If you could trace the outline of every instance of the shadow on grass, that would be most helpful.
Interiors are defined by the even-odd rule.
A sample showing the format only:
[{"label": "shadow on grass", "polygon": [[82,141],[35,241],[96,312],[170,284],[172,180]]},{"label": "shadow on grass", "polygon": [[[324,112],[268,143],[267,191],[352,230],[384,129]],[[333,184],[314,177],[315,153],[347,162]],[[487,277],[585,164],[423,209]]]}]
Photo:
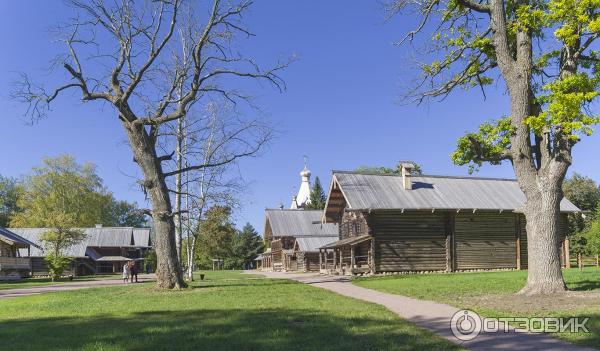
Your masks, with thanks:
[{"label": "shadow on grass", "polygon": [[588,291],[593,290],[600,289],[600,281],[598,280],[582,280],[580,281],[571,282],[567,283],[567,285],[569,290],[578,291]]},{"label": "shadow on grass", "polygon": [[290,280],[284,279],[269,279],[260,278],[256,279],[231,279],[195,281],[188,287],[191,289],[203,289],[207,288],[230,287],[259,287],[279,285],[285,285],[298,284],[298,283]]},{"label": "shadow on grass", "polygon": [[108,316],[89,318],[46,318],[8,321],[0,323],[0,338],[3,344],[17,350],[55,350],[78,349],[127,350],[291,350],[438,350],[459,349],[404,322],[396,323],[387,319],[353,318],[340,318],[315,310],[280,309],[274,310],[251,310],[198,309],[185,311],[168,311],[136,313],[123,317]]}]

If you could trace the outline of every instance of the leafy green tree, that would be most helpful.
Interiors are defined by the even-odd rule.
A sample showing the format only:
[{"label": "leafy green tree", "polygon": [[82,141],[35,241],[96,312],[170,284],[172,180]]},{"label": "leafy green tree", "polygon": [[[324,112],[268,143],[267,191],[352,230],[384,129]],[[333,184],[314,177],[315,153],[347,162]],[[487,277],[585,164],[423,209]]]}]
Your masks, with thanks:
[{"label": "leafy green tree", "polygon": [[586,211],[595,211],[595,210],[600,202],[600,188],[594,180],[590,178],[577,173],[573,173],[572,177],[565,180],[563,184],[563,191],[565,196],[579,208]]},{"label": "leafy green tree", "polygon": [[0,176],[0,227],[9,227],[10,217],[19,211],[17,203],[19,189],[16,179],[8,178]]},{"label": "leafy green tree", "polygon": [[570,250],[577,258],[577,263],[580,269],[584,268],[583,267],[583,256],[590,253],[590,244],[588,241],[588,237],[582,232],[578,232],[570,236]]},{"label": "leafy green tree", "polygon": [[133,227],[142,227],[148,225],[146,214],[141,213],[136,203],[132,203],[125,201],[112,199],[104,216],[105,218],[102,223],[108,226]]},{"label": "leafy green tree", "polygon": [[600,121],[588,107],[599,95],[600,75],[600,63],[595,42],[600,36],[600,3],[596,0],[522,0],[517,2],[502,0],[395,0],[389,9],[394,13],[418,11],[421,15],[416,29],[408,33],[405,40],[413,41],[420,33],[426,33],[424,41],[428,46],[427,63],[421,65],[419,82],[405,95],[418,103],[430,98],[445,97],[456,89],[477,87],[483,90],[499,78],[505,86],[509,101],[508,116],[495,116],[497,120],[484,123],[476,130],[460,138],[452,159],[457,165],[469,165],[472,171],[485,163],[496,165],[506,161],[511,163],[527,200],[522,209],[528,224],[528,280],[520,293],[528,295],[562,292],[566,289],[560,265],[558,242],[560,235],[559,228],[553,224],[558,222],[562,197],[562,184],[568,169],[573,162],[572,150],[581,137],[592,134],[592,127]]},{"label": "leafy green tree", "polygon": [[111,196],[104,188],[101,180],[95,172],[95,167],[91,164],[78,164],[73,157],[66,155],[55,158],[48,158],[43,161],[44,167],[33,168],[33,174],[27,177],[23,183],[23,190],[18,199],[18,206],[23,210],[11,218],[11,227],[52,227],[54,216],[58,213],[69,215],[69,220],[73,226],[89,227],[101,222],[104,217],[103,212],[110,206]]},{"label": "leafy green tree", "polygon": [[321,210],[325,208],[325,204],[327,199],[323,188],[320,181],[319,177],[316,177],[309,196],[309,203],[304,207],[307,209],[316,209]]},{"label": "leafy green tree", "polygon": [[104,186],[101,178],[97,175],[95,166],[89,163],[83,164],[77,163],[74,158],[68,155],[64,155],[54,158],[48,158],[43,161],[43,166],[34,168],[31,175],[27,176],[21,184],[16,203],[19,210],[10,217],[10,227],[52,227],[53,219],[56,213],[67,214],[74,227],[91,227],[98,223],[108,226],[138,226],[144,223],[144,216],[137,210],[137,206],[124,201],[117,201],[112,194]]},{"label": "leafy green tree", "polygon": [[585,228],[581,234],[585,237],[586,243],[586,251],[590,254],[597,256],[600,255],[600,206],[598,206],[595,213],[593,217],[587,224]]},{"label": "leafy green tree", "polygon": [[237,269],[249,267],[253,264],[253,260],[263,251],[264,247],[263,241],[256,230],[250,223],[246,223],[242,230],[237,232],[232,245],[231,257],[225,261],[225,268],[235,268]]},{"label": "leafy green tree", "polygon": [[[595,211],[600,201],[600,189],[593,179],[574,173],[571,178],[565,180],[563,184],[563,189],[564,195],[578,207],[585,211]],[[573,235],[582,231],[588,222],[594,218],[593,216],[588,216],[586,220],[581,214],[571,214],[569,217],[569,235]]]},{"label": "leafy green tree", "polygon": [[213,206],[206,211],[205,218],[199,222],[198,231],[198,240],[196,260],[198,268],[208,268],[212,267],[212,259],[225,259],[231,257],[234,240],[236,233],[236,229],[234,224],[231,219],[232,212],[230,207],[226,206]]},{"label": "leafy green tree", "polygon": [[86,236],[84,232],[78,229],[72,229],[77,221],[76,217],[71,213],[67,213],[56,209],[51,215],[44,220],[50,229],[40,235],[40,240],[44,246],[47,253],[45,260],[47,264],[52,281],[62,276],[64,271],[70,264],[72,258],[66,257],[66,251],[71,247],[83,241]]}]

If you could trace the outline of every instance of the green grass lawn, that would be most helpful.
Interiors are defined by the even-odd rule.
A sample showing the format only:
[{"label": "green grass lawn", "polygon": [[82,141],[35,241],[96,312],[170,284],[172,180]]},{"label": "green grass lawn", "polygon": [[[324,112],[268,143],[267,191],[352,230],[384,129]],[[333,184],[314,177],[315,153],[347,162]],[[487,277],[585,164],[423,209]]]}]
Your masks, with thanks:
[{"label": "green grass lawn", "polygon": [[179,292],[154,290],[152,283],[60,292],[4,300],[0,301],[0,339],[3,345],[10,345],[12,349],[23,350],[233,350],[454,350],[459,348],[435,335],[401,319],[383,307],[348,298],[317,288],[287,280],[272,280],[236,272],[208,271],[204,281],[196,281],[189,288]]},{"label": "green grass lawn", "polygon": [[27,288],[37,286],[45,286],[50,285],[61,284],[71,282],[76,282],[97,280],[108,279],[121,279],[121,275],[95,275],[91,276],[86,276],[74,277],[73,281],[66,278],[62,278],[53,282],[52,282],[50,278],[29,278],[16,281],[0,281],[0,290],[8,289],[23,288]]},{"label": "green grass lawn", "polygon": [[525,284],[528,271],[485,272],[477,273],[420,274],[359,278],[354,279],[353,283],[360,286],[384,292],[440,302],[459,307],[473,310],[487,317],[576,317],[590,317],[588,324],[591,333],[562,333],[555,336],[568,341],[594,347],[600,349],[600,269],[591,266],[581,272],[575,268],[562,270],[568,287],[571,291],[560,296],[534,298],[515,295]]}]

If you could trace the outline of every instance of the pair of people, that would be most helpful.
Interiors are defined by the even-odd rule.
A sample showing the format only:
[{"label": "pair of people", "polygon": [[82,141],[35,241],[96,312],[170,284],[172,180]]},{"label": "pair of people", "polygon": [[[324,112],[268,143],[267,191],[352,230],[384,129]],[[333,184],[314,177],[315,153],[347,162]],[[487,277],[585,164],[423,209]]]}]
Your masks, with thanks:
[{"label": "pair of people", "polygon": [[136,263],[132,261],[127,263],[123,266],[123,282],[126,283],[130,280],[131,283],[133,283],[135,278],[135,281],[137,284],[138,280],[138,269]]}]

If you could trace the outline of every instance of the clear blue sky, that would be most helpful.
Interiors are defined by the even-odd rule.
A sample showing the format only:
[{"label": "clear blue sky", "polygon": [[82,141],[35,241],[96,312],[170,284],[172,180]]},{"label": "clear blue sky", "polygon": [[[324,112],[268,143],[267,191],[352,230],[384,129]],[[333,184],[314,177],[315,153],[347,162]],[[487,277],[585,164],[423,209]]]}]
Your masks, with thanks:
[{"label": "clear blue sky", "polygon": [[[246,51],[266,63],[296,53],[301,58],[282,75],[289,88],[282,94],[266,87],[252,91],[261,107],[281,132],[278,138],[261,157],[243,161],[240,166],[241,172],[250,185],[244,206],[236,217],[239,227],[248,220],[262,233],[264,207],[276,207],[281,200],[287,207],[300,182],[299,173],[303,165],[303,155],[308,155],[311,171],[328,186],[332,169],[352,169],[361,165],[394,165],[398,160],[407,159],[419,162],[427,174],[467,175],[467,168],[452,165],[449,157],[459,136],[486,119],[501,117],[507,110],[507,99],[501,85],[495,90],[489,90],[485,102],[478,91],[460,92],[443,101],[420,106],[404,106],[397,103],[402,87],[413,79],[410,46],[397,47],[392,44],[410,29],[415,19],[411,17],[400,17],[384,23],[384,13],[378,1],[281,1],[258,1],[246,17],[246,23],[258,36],[244,44]],[[82,104],[75,95],[62,97],[48,118],[32,126],[26,125],[22,116],[23,108],[9,99],[8,92],[16,71],[26,71],[42,79],[48,61],[64,49],[52,41],[47,29],[68,14],[60,1],[2,1],[0,5],[0,48],[0,110],[2,114],[0,128],[0,173],[5,176],[20,176],[39,164],[44,157],[67,153],[74,155],[80,162],[90,161],[96,164],[100,175],[117,198],[135,201],[144,206],[145,200],[134,182],[137,170],[115,114],[109,109],[96,104]],[[600,180],[600,163],[598,159],[600,135],[583,140],[576,148],[572,170]],[[510,166],[485,166],[480,172],[481,176],[514,177]]]}]

